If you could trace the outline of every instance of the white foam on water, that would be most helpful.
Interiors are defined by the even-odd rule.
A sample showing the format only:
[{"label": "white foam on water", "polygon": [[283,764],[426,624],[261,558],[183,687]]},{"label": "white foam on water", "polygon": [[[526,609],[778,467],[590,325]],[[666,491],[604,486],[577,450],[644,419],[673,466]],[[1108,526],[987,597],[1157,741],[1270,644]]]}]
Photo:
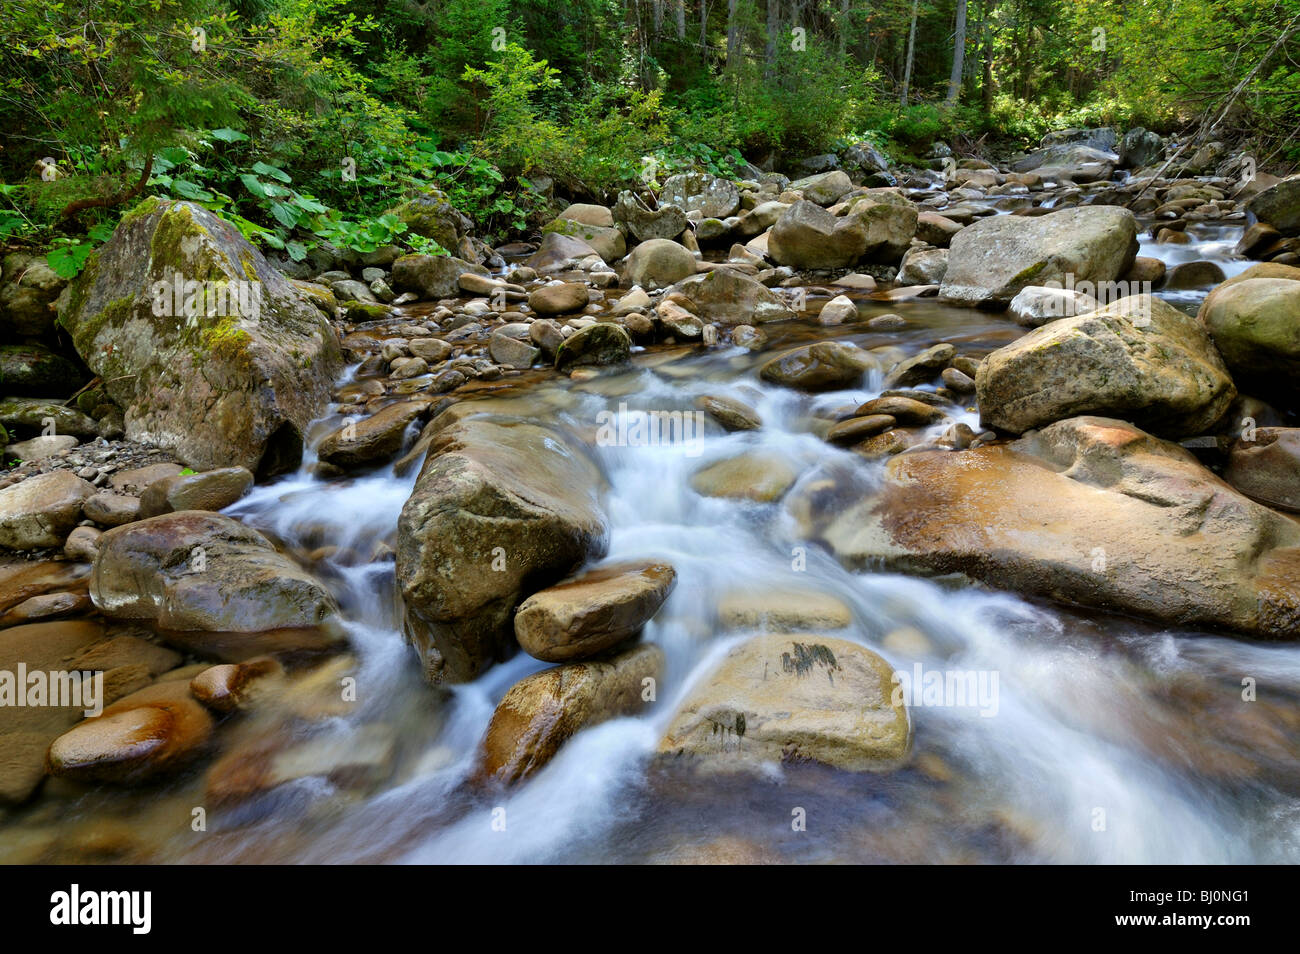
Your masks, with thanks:
[{"label": "white foam on water", "polygon": [[[1300,809],[1295,798],[1259,786],[1247,800],[1215,790],[1131,743],[1128,722],[1143,707],[1154,680],[1200,671],[1246,672],[1294,685],[1300,673],[1300,649],[1113,627],[1130,654],[1111,652],[1072,633],[1060,614],[1005,593],[882,572],[851,572],[799,535],[781,506],[703,497],[690,488],[693,472],[729,455],[755,449],[778,455],[810,481],[820,474],[851,474],[855,494],[869,495],[881,469],[800,430],[811,409],[851,405],[879,393],[879,376],[859,388],[812,397],[760,383],[755,374],[719,382],[716,352],[705,377],[668,377],[647,373],[629,398],[586,395],[569,416],[591,424],[597,411],[625,402],[639,411],[689,409],[699,394],[725,394],[753,405],[766,422],[761,430],[727,434],[712,425],[697,446],[594,447],[611,485],[606,504],[611,528],[607,561],[655,559],[676,567],[677,586],[643,637],[662,647],[668,660],[657,702],[641,715],[616,719],[580,732],[536,775],[508,792],[478,798],[463,791],[493,709],[514,682],[547,666],[522,654],[490,669],[472,684],[452,687],[436,739],[408,774],[354,808],[311,848],[312,857],[343,860],[361,844],[409,862],[530,863],[580,856],[621,860],[620,843],[608,840],[620,825],[635,824],[634,805],[659,739],[684,696],[747,634],[722,632],[715,607],[724,593],[804,587],[837,597],[854,613],[851,628],[831,634],[872,647],[901,671],[913,666],[998,673],[997,715],[984,718],[970,708],[914,706],[909,713],[919,735],[960,761],[967,819],[1014,812],[1032,836],[1032,860],[1117,863],[1300,860]],[[311,531],[358,552],[391,534],[416,477],[395,478],[386,470],[347,481],[324,483],[300,475],[256,490],[229,511],[287,541]],[[412,693],[430,692],[411,677],[414,655],[403,643],[391,605],[392,564],[338,569],[355,614],[352,643],[371,679],[389,680],[393,695],[365,707],[353,720],[411,719]],[[884,634],[906,625],[924,632],[930,648],[916,658],[884,647]],[[806,569],[795,570],[793,547],[803,547]],[[505,831],[493,830],[496,809],[503,811]],[[1094,830],[1098,810],[1104,813],[1105,830]]]}]

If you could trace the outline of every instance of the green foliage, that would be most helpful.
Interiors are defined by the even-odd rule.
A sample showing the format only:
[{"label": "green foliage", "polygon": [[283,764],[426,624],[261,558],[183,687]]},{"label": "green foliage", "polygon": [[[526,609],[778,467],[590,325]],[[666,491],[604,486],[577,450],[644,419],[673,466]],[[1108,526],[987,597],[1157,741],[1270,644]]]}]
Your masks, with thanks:
[{"label": "green foliage", "polygon": [[563,139],[563,131],[559,125],[541,115],[536,102],[540,93],[559,87],[558,72],[543,60],[537,60],[530,51],[514,43],[505,46],[497,59],[490,60],[483,69],[467,67],[461,78],[475,88],[477,112],[477,147],[511,172],[525,174],[558,150]]},{"label": "green foliage", "polygon": [[53,246],[46,256],[49,267],[62,278],[71,279],[79,274],[89,256],[96,246],[104,242],[111,236],[113,229],[108,223],[100,223],[89,230],[85,238],[80,240],[63,237],[56,238]]},{"label": "green foliage", "polygon": [[[230,220],[252,241],[302,261],[320,241],[363,252],[394,243],[436,254],[454,253],[409,232],[388,210],[425,190],[438,189],[491,240],[534,229],[555,213],[539,184],[550,179],[558,197],[612,200],[618,191],[690,169],[741,177],[749,161],[776,165],[866,139],[898,155],[921,155],[932,141],[970,134],[1031,144],[1051,129],[1105,123],[1169,130],[1215,112],[1228,92],[1267,55],[1272,58],[1251,77],[1221,131],[1275,144],[1283,158],[1300,151],[1292,136],[1300,96],[1299,37],[1272,53],[1274,43],[1300,13],[1300,0],[1181,0],[1175,5],[1127,0],[991,0],[968,4],[964,83],[957,108],[944,106],[956,0],[742,3],[685,1],[680,37],[673,4],[629,4],[603,0],[429,0],[376,5],[347,0],[100,0],[92,4],[19,0],[0,21],[0,241],[50,246],[51,268],[72,275],[118,216],[149,194],[195,201]],[[913,8],[918,15],[907,108],[898,107]]]}]

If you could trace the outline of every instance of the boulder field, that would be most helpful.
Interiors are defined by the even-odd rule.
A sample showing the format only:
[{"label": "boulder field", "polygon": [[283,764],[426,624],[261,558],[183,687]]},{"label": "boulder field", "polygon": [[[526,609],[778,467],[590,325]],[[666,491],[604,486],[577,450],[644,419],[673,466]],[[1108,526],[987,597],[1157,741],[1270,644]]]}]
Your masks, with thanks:
[{"label": "boulder field", "polygon": [[[795,178],[746,165],[735,178],[692,170],[591,201],[554,203],[521,240],[490,248],[443,194],[431,189],[390,209],[412,239],[363,253],[318,244],[298,263],[257,248],[216,214],[191,203],[150,198],[133,208],[70,284],[24,252],[1,262],[0,427],[9,467],[0,480],[0,667],[102,674],[103,706],[0,710],[0,802],[7,808],[119,787],[192,784],[221,807],[310,784],[351,798],[447,768],[438,733],[456,712],[458,785],[475,792],[536,783],[584,730],[620,720],[643,720],[635,754],[657,785],[720,774],[789,772],[851,784],[943,781],[952,775],[898,688],[896,665],[944,651],[916,627],[885,630],[867,604],[809,574],[777,587],[751,581],[745,565],[710,567],[681,542],[717,522],[799,546],[807,568],[934,575],[1074,607],[1102,628],[1118,616],[1239,638],[1293,640],[1300,629],[1300,432],[1293,425],[1300,356],[1297,179],[1274,180],[1240,193],[1207,148],[1158,176],[1167,143],[1142,130],[1062,130],[1021,156],[936,156],[896,168],[867,143],[790,166]],[[1238,254],[1257,263],[1226,280],[1222,261],[1184,260],[1206,225],[1240,227]],[[669,415],[683,444],[640,459],[625,424]],[[386,634],[410,685],[358,686]],[[420,695],[390,723],[373,715],[404,691]],[[653,532],[628,516],[644,504]]]}]

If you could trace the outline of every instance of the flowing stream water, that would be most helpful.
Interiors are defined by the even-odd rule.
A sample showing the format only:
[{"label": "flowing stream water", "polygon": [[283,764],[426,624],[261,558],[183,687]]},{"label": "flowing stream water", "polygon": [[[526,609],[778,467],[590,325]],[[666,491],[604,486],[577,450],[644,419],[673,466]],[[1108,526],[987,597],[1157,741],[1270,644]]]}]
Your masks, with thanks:
[{"label": "flowing stream water", "polygon": [[[308,459],[299,474],[259,488],[227,511],[300,553],[316,551],[314,568],[333,583],[348,623],[352,656],[323,666],[325,682],[356,678],[357,706],[302,725],[272,712],[267,725],[304,735],[318,760],[367,766],[360,779],[340,783],[309,772],[252,800],[210,809],[208,830],[199,835],[175,823],[204,798],[199,780],[167,790],[81,797],[65,810],[74,819],[102,810],[157,831],[153,860],[197,862],[638,862],[719,861],[1228,863],[1300,861],[1300,646],[1259,643],[1034,602],[965,581],[849,571],[804,538],[790,507],[706,498],[689,489],[692,471],[742,449],[769,448],[801,472],[791,497],[824,480],[848,499],[872,492],[882,469],[809,433],[810,411],[864,402],[881,384],[814,396],[765,385],[756,375],[762,357],[737,348],[682,348],[639,354],[629,370],[580,383],[557,379],[492,395],[589,435],[599,412],[625,404],[631,416],[649,409],[691,411],[699,394],[731,394],[761,413],[762,429],[728,434],[713,425],[697,442],[594,448],[608,477],[609,561],[656,559],[676,567],[678,585],[644,635],[668,656],[657,701],[641,713],[581,731],[543,771],[509,792],[484,792],[466,783],[495,704],[516,680],[547,665],[520,653],[472,683],[438,691],[421,684],[413,652],[401,638],[392,561],[357,558],[393,542],[397,518],[416,478],[386,469],[346,479],[317,480]],[[908,766],[890,774],[853,774],[805,764],[754,775],[711,775],[654,760],[656,744],[683,695],[745,632],[720,632],[715,609],[721,594],[792,589],[830,593],[852,609],[853,626],[832,634],[868,645],[897,668],[996,673],[996,694],[982,706],[913,706],[914,750]],[[862,318],[892,310],[909,319],[901,331],[766,326],[774,345],[819,336],[914,352],[942,339],[981,355],[1023,333],[1004,318],[920,301],[862,304]],[[1170,263],[1212,256],[1232,275],[1232,232],[1217,228],[1190,246],[1143,246]],[[1259,701],[1242,702],[1242,679],[1257,680]],[[960,418],[978,429],[973,407]]]}]

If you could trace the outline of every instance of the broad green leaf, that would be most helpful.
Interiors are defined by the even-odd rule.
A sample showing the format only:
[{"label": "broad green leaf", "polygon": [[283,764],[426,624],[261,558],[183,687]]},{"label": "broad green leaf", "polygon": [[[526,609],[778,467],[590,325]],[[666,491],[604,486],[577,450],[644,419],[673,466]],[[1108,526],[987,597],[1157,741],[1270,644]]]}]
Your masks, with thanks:
[{"label": "broad green leaf", "polygon": [[172,181],[171,188],[173,192],[187,199],[198,200],[210,200],[215,197],[212,192],[199,185],[177,177]]},{"label": "broad green leaf", "polygon": [[81,270],[93,249],[92,244],[83,242],[65,246],[51,250],[47,255],[47,262],[50,268],[62,278],[73,279]]},{"label": "broad green leaf", "polygon": [[259,161],[252,166],[253,171],[261,175],[276,179],[281,182],[288,183],[292,182],[292,178],[287,173],[275,166]]},{"label": "broad green leaf", "polygon": [[242,173],[239,177],[242,182],[249,192],[258,198],[267,198],[269,194],[265,186],[257,176],[250,173]]},{"label": "broad green leaf", "polygon": [[307,212],[315,214],[324,213],[327,207],[314,199],[299,193],[291,200],[293,205]]},{"label": "broad green leaf", "polygon": [[274,218],[287,228],[291,229],[297,226],[299,219],[299,212],[290,205],[283,202],[274,202],[271,206],[271,213]]}]

